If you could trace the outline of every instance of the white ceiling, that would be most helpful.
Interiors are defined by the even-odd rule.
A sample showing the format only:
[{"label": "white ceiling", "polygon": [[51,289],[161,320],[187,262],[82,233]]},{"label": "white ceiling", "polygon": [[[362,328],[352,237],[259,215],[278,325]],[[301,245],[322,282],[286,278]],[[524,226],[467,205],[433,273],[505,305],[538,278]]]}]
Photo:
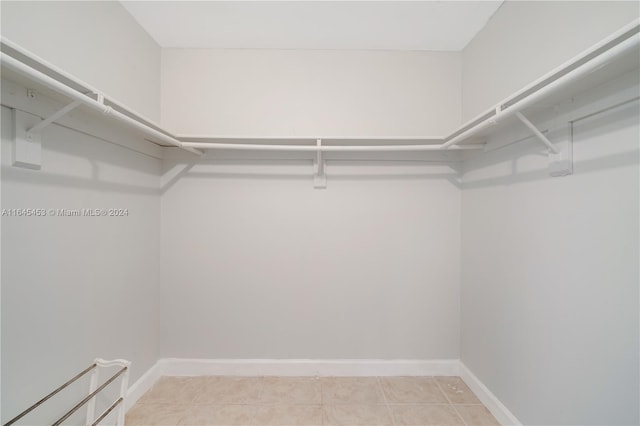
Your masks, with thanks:
[{"label": "white ceiling", "polygon": [[500,6],[503,1],[121,1],[124,6],[161,47],[198,48],[267,48],[290,49],[369,49],[458,51],[465,47]]}]

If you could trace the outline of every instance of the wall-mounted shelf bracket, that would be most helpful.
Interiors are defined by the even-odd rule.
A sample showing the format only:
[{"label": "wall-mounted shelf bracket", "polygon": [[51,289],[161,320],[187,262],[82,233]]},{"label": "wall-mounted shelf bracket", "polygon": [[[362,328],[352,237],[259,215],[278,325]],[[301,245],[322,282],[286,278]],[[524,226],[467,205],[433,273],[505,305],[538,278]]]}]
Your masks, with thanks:
[{"label": "wall-mounted shelf bracket", "polygon": [[556,143],[557,153],[549,152],[549,174],[553,177],[571,175],[573,172],[573,124],[569,122],[568,127],[567,135],[565,139]]},{"label": "wall-mounted shelf bracket", "polygon": [[104,96],[105,95],[99,92],[95,92],[93,93],[96,97],[96,101],[102,104],[104,104],[104,100],[105,100]]},{"label": "wall-mounted shelf bracket", "polygon": [[563,176],[572,174],[573,170],[572,157],[572,139],[571,135],[565,140],[554,145],[543,133],[520,112],[519,111],[514,113],[520,121],[529,129],[530,129],[537,139],[539,141],[549,149],[549,172],[551,176]]},{"label": "wall-mounted shelf bracket", "polygon": [[32,133],[28,130],[38,123],[39,118],[33,115],[32,115],[16,109],[12,110],[13,126],[13,137],[12,166],[37,170],[41,168],[41,137],[40,133]]},{"label": "wall-mounted shelf bracket", "polygon": [[541,143],[548,147],[551,152],[555,154],[559,153],[558,149],[552,143],[543,133],[520,112],[515,112],[515,114],[522,123],[528,128],[529,128]]},{"label": "wall-mounted shelf bracket", "polygon": [[[316,158],[313,165],[314,167],[314,188],[319,189],[325,189],[326,185],[325,162],[322,155],[322,150],[318,149],[316,152]],[[322,146],[322,139],[317,139],[316,143],[319,148]]]},{"label": "wall-mounted shelf bracket", "polygon": [[48,117],[39,122],[35,125],[31,127],[27,130],[27,135],[40,133],[42,130],[57,120],[70,112],[81,104],[81,102],[77,100],[70,103],[64,107],[60,109]]},{"label": "wall-mounted shelf bracket", "polygon": [[36,170],[41,168],[41,134],[42,130],[80,105],[81,101],[75,100],[52,114],[48,117],[39,121],[37,117],[18,110],[13,110],[14,130],[14,145],[12,162],[12,166],[27,168]]}]

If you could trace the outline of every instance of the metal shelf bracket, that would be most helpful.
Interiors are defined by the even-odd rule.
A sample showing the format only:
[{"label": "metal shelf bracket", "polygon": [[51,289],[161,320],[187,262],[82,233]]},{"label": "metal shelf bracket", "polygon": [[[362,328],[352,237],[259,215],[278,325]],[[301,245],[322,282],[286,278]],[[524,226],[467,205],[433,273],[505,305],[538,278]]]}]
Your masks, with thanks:
[{"label": "metal shelf bracket", "polygon": [[57,111],[28,129],[26,130],[27,135],[39,133],[45,128],[60,118],[69,113],[74,109],[78,107],[82,102],[75,100]]},{"label": "metal shelf bracket", "polygon": [[573,123],[569,122],[565,139],[558,142],[554,145],[559,149],[557,153],[549,152],[549,174],[554,177],[570,175],[573,174]]},{"label": "metal shelf bracket", "polygon": [[542,144],[549,148],[550,151],[555,154],[557,154],[560,152],[558,150],[548,138],[532,123],[519,111],[514,113],[522,123],[528,128],[532,131],[532,132]]},{"label": "metal shelf bracket", "polygon": [[530,121],[520,112],[518,111],[514,113],[520,121],[532,132],[541,143],[549,149],[549,172],[551,176],[563,176],[573,174],[572,141],[571,130],[566,140],[554,144]]},{"label": "metal shelf bracket", "polygon": [[[13,110],[14,131],[14,148],[12,152],[12,166],[38,170],[41,168],[41,132],[48,126],[80,105],[80,101],[76,100],[63,107],[46,118],[38,121],[38,117],[18,110]],[[35,91],[28,91],[27,96],[35,98]]]}]

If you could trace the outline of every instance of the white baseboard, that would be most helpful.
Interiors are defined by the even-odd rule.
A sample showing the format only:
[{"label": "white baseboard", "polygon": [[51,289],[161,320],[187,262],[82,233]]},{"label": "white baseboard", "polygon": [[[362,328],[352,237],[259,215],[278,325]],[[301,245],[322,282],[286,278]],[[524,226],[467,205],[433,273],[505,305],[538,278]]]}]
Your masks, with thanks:
[{"label": "white baseboard", "polygon": [[136,381],[136,382],[129,386],[127,393],[125,404],[125,411],[128,411],[139,399],[145,393],[152,388],[155,383],[165,374],[162,369],[163,366],[159,360]]},{"label": "white baseboard", "polygon": [[459,375],[459,360],[455,359],[435,360],[387,360],[365,359],[322,360],[304,359],[190,359],[166,358],[160,360],[164,374],[170,376],[230,375],[239,376],[423,376],[428,375],[455,376]]},{"label": "white baseboard", "polygon": [[507,408],[461,361],[459,367],[460,376],[462,379],[478,398],[493,415],[498,421],[503,426],[509,425],[522,426],[522,424]]}]

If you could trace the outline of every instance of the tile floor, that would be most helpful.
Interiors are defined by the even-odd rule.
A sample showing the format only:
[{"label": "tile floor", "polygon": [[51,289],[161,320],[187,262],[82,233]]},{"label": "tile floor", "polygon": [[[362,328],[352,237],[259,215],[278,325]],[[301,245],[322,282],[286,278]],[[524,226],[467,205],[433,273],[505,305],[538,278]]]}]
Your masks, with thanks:
[{"label": "tile floor", "polygon": [[131,408],[126,417],[126,426],[177,425],[391,425],[497,425],[499,424],[459,377],[241,377],[211,376],[207,377],[164,377]]}]

